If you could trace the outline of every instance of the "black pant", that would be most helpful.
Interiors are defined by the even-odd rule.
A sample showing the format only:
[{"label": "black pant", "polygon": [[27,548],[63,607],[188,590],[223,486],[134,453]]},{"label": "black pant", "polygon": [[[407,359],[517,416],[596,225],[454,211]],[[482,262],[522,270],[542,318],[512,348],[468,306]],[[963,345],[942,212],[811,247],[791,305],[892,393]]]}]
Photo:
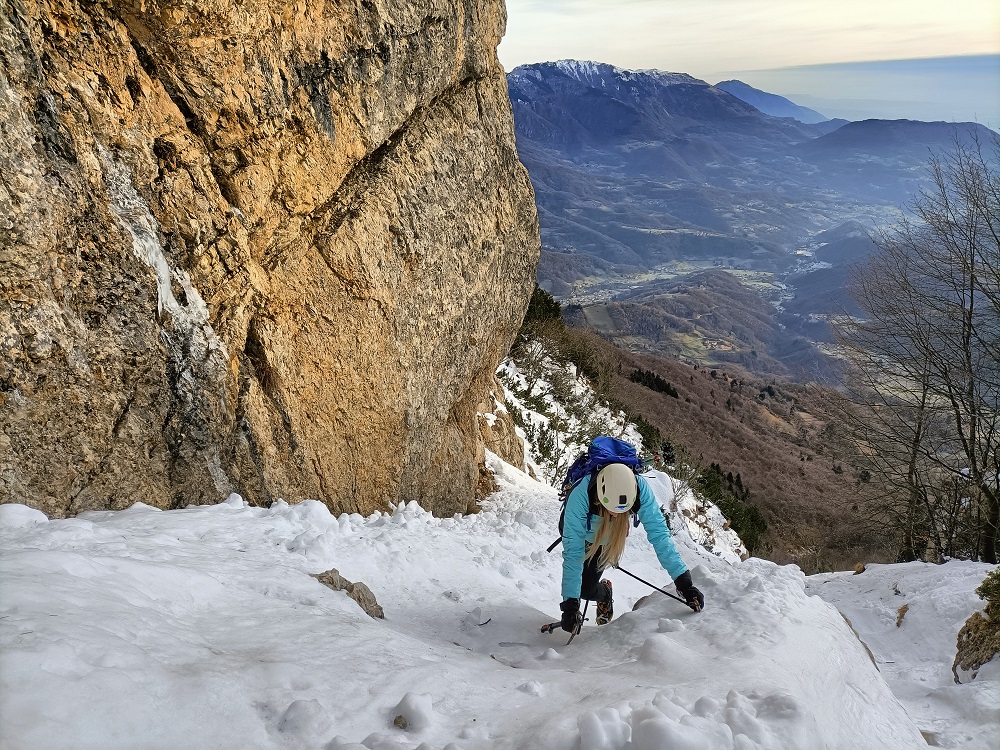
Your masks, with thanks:
[{"label": "black pant", "polygon": [[592,557],[586,561],[582,575],[581,598],[599,602],[605,602],[610,599],[607,588],[600,584],[604,569],[600,567],[600,558],[602,549],[598,548]]}]

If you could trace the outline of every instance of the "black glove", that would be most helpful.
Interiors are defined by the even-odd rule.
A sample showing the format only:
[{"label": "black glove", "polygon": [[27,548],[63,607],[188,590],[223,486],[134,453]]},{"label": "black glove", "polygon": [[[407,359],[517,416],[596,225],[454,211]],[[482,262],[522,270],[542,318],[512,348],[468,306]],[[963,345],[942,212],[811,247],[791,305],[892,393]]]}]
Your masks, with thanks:
[{"label": "black glove", "polygon": [[576,598],[572,598],[564,601],[559,605],[562,612],[561,625],[562,629],[570,633],[574,633],[577,629],[582,618],[579,609],[580,601]]},{"label": "black glove", "polygon": [[705,600],[703,595],[693,584],[692,578],[689,571],[686,571],[676,579],[675,583],[678,594],[684,598],[687,605],[697,612],[701,611],[704,607]]}]

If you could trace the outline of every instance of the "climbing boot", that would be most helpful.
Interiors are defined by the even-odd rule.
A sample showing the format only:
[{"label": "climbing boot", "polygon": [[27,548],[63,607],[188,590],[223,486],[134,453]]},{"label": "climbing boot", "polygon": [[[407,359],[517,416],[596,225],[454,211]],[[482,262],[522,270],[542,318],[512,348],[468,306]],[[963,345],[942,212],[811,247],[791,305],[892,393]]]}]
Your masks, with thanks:
[{"label": "climbing boot", "polygon": [[613,606],[612,585],[609,580],[603,580],[598,584],[606,590],[605,598],[597,601],[597,612],[596,623],[598,626],[608,624],[613,617]]}]

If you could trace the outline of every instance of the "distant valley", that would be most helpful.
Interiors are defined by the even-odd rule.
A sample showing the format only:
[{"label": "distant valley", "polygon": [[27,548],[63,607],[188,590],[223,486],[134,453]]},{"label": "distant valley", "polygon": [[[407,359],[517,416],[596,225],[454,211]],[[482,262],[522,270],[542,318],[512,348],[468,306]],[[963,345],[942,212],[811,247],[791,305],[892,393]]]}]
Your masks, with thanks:
[{"label": "distant valley", "polygon": [[858,122],[823,120],[821,114],[732,80],[713,86],[685,74],[625,70],[601,63],[563,61],[522,66],[508,73],[519,152],[535,188],[544,247],[537,281],[567,304],[569,318],[634,351],[665,354],[698,364],[736,364],[761,374],[806,379],[831,377],[836,365],[823,351],[830,335],[825,317],[854,309],[845,289],[849,266],[863,259],[872,246],[867,233],[875,226],[898,222],[903,208],[926,179],[929,154],[946,150],[956,139],[987,138],[991,132],[977,125],[873,120]]}]

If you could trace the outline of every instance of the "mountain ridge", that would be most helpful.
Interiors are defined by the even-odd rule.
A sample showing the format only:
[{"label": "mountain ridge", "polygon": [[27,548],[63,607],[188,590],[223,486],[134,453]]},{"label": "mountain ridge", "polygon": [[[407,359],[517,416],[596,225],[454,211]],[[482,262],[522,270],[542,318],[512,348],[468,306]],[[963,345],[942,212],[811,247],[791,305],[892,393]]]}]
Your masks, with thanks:
[{"label": "mountain ridge", "polygon": [[[773,368],[791,351],[801,367],[799,340],[826,341],[830,335],[823,317],[844,304],[847,259],[865,253],[867,239],[840,245],[817,237],[850,221],[866,229],[898,220],[900,207],[928,181],[927,156],[948,146],[957,126],[883,121],[804,123],[767,114],[722,89],[678,73],[649,75],[601,63],[564,61],[521,66],[508,75],[519,152],[535,188],[543,245],[538,284],[570,304],[586,305],[643,298],[641,291],[713,268],[723,269],[773,303],[795,295],[795,279],[821,292],[811,310],[811,294],[798,295],[785,311],[772,306],[774,318],[765,328],[787,332],[772,338],[776,350],[749,360],[750,347],[733,355],[745,366],[768,364],[768,375],[791,375]],[[702,364],[720,361],[718,348],[696,352],[687,340],[663,340],[667,352],[683,351]],[[715,275],[710,283],[725,297],[728,280]],[[661,318],[661,311],[652,309],[636,317],[646,323]],[[706,331],[705,340],[725,338],[724,328]],[[629,346],[650,346],[629,331]],[[822,258],[811,258],[807,248],[820,244]],[[833,270],[815,267],[817,263],[832,263]]]},{"label": "mountain ridge", "polygon": [[715,84],[716,87],[726,91],[754,106],[766,114],[778,117],[791,117],[807,124],[814,124],[827,121],[831,119],[812,109],[799,105],[785,97],[764,91],[738,80],[727,80]]}]

